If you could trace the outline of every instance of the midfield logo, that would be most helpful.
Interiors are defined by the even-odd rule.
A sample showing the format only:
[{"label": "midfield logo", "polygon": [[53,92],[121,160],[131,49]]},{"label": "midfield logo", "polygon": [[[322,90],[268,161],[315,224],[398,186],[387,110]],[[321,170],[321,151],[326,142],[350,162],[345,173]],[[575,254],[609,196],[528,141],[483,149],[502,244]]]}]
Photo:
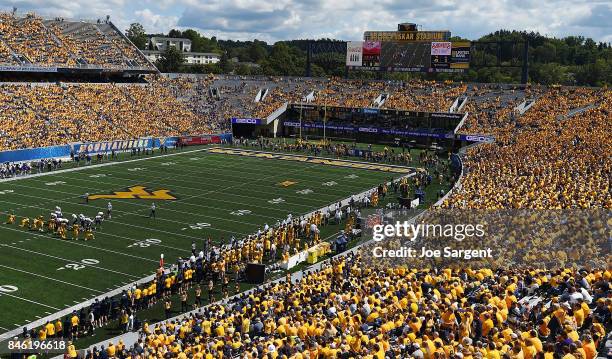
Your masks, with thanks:
[{"label": "midfield logo", "polygon": [[136,199],[159,200],[176,200],[177,198],[170,194],[170,190],[166,189],[161,189],[153,191],[149,191],[143,186],[131,186],[133,187],[128,187],[127,191],[117,191],[110,194],[97,194],[89,195],[88,198],[90,200],[103,199]]},{"label": "midfield logo", "polygon": [[278,184],[283,187],[288,187],[293,185],[297,183],[297,182],[292,181],[288,180],[283,181]]}]

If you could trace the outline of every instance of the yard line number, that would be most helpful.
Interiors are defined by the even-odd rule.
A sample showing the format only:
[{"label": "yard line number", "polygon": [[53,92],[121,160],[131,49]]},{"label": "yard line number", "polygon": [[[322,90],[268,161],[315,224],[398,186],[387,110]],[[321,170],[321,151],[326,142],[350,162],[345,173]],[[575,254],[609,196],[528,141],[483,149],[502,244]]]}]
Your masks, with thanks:
[{"label": "yard line number", "polygon": [[18,289],[19,288],[13,285],[3,284],[5,285],[0,285],[0,294],[3,293],[9,293],[16,292]]},{"label": "yard line number", "polygon": [[135,248],[133,247],[144,248],[149,247],[152,245],[157,245],[163,242],[159,239],[153,238],[149,238],[144,240],[135,242],[127,246],[127,248]]},{"label": "yard line number", "polygon": [[80,259],[80,263],[69,263],[64,266],[57,268],[57,270],[62,270],[66,269],[79,270],[86,268],[87,265],[93,265],[101,263],[97,259],[86,258],[81,260]]}]

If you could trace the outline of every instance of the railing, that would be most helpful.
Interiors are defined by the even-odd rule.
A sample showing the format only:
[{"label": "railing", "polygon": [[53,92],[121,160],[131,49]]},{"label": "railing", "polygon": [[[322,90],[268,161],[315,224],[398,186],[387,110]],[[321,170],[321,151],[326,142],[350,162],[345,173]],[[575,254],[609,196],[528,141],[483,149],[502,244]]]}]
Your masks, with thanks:
[{"label": "railing", "polygon": [[515,110],[519,112],[520,115],[522,115],[533,106],[536,102],[536,100],[534,99],[527,99],[529,100],[525,100],[514,108]]},{"label": "railing", "polygon": [[285,102],[278,108],[270,114],[270,115],[266,117],[266,123],[264,124],[268,124],[270,123],[276,119],[283,113],[286,111],[288,104],[289,103]]},{"label": "railing", "polygon": [[[80,64],[68,65],[64,63],[40,64],[42,65],[32,64],[26,64],[28,65],[3,62],[0,59],[0,66],[7,67],[15,68],[14,72],[15,71],[20,71],[17,69],[22,68],[39,69],[41,70],[46,69],[51,70],[48,72],[56,72],[56,70],[60,68],[67,69],[77,69],[98,70],[102,71],[115,70],[135,70],[150,71],[154,69],[142,66],[124,66],[108,65],[108,66],[89,64]],[[12,71],[6,69],[3,71]]]},{"label": "railing", "polygon": [[459,123],[458,124],[453,131],[453,134],[456,134],[457,132],[464,124],[469,115],[469,112],[466,112]]},{"label": "railing", "polygon": [[466,154],[468,150],[483,143],[481,142],[477,142],[460,149],[458,154],[456,155],[458,159],[461,170],[458,178],[455,182],[452,188],[441,198],[435,203],[434,203],[432,207],[438,207],[444,203],[448,197],[449,197],[456,191],[462,189],[462,181],[465,173],[465,170],[463,162],[463,158]]}]

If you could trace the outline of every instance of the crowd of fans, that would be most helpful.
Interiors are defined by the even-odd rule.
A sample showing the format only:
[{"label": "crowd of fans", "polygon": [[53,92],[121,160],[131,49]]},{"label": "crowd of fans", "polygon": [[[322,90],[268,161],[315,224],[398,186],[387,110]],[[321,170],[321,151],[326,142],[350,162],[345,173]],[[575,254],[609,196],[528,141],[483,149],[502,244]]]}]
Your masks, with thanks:
[{"label": "crowd of fans", "polygon": [[[183,76],[162,80],[164,86],[170,87],[175,95],[184,100],[192,111],[207,116],[212,123],[222,124],[232,117],[266,118],[285,103],[292,104],[300,103],[307,105],[353,107],[357,108],[374,107],[418,111],[447,112],[457,97],[466,92],[468,86],[449,83],[438,83],[431,81],[396,82],[344,80],[338,78],[322,79],[288,78],[270,78],[254,79],[228,78],[212,76]],[[265,94],[259,101],[255,101],[258,94]],[[306,97],[312,95],[311,99]]]},{"label": "crowd of fans", "polygon": [[[96,357],[101,350],[111,357],[217,358],[222,357],[245,358],[570,358],[594,359],[604,341],[612,305],[609,288],[612,272],[600,269],[582,270],[563,268],[553,271],[538,270],[512,271],[473,270],[469,269],[411,270],[404,267],[373,267],[363,265],[359,254],[333,260],[319,270],[306,274],[300,279],[267,285],[233,298],[229,302],[213,304],[188,315],[154,325],[144,324],[137,343],[130,347],[112,342],[88,353],[86,357]],[[534,301],[534,287],[540,299]]]},{"label": "crowd of fans", "polygon": [[308,79],[307,78],[295,80],[291,79],[283,80],[281,77],[275,80],[274,87],[269,87],[268,90],[269,91],[263,100],[257,103],[253,113],[253,117],[258,118],[266,118],[285,103],[297,103],[304,102],[305,97],[311,92],[315,90],[320,81]]},{"label": "crowd of fans", "polygon": [[[612,152],[612,141],[609,135],[612,131],[612,122],[610,118],[612,111],[612,91],[604,89],[553,87],[542,92],[532,107],[522,115],[499,117],[494,121],[479,121],[469,130],[478,129],[495,136],[495,142],[469,149],[464,160],[464,176],[460,187],[445,203],[446,207],[496,209],[511,208],[557,209],[568,208],[612,208],[612,195],[610,189],[610,180],[612,169],[608,154]],[[591,109],[568,116],[568,112],[593,104]]]},{"label": "crowd of fans", "polygon": [[373,107],[373,102],[380,94],[384,92],[387,87],[387,83],[380,81],[372,81],[344,80],[337,78],[332,78],[325,83],[325,87],[316,93],[316,97],[313,103],[319,105],[353,107]]},{"label": "crowd of fans", "polygon": [[[160,77],[150,80],[157,82],[158,85],[166,88],[188,108],[192,112],[196,115],[195,126],[200,127],[208,124],[214,132],[221,132],[228,131],[230,127],[229,119],[232,111],[230,104],[230,100],[225,95],[226,92],[239,92],[239,89],[228,89],[221,86],[217,87],[212,87],[213,83],[217,78],[212,75],[207,76],[183,76],[170,79]],[[235,114],[239,117],[246,117],[239,114]]]},{"label": "crowd of fans", "polygon": [[541,95],[544,89],[536,86],[530,86],[524,89],[510,88],[494,88],[484,85],[473,85],[467,92],[468,99],[461,111],[469,114],[459,132],[466,134],[490,134],[496,128],[502,127],[506,123],[516,118],[519,114],[516,108],[522,102],[528,100],[533,100]]},{"label": "crowd of fans", "polygon": [[455,99],[464,93],[468,85],[449,82],[421,81],[411,81],[402,84],[390,94],[390,96],[383,105],[384,108],[431,112],[448,112]]},{"label": "crowd of fans", "polygon": [[37,66],[60,66],[73,67],[77,65],[96,65],[108,68],[123,68],[135,66],[142,66],[151,69],[153,68],[143,55],[107,23],[72,22],[61,19],[45,20],[31,13],[23,17],[18,17],[12,13],[0,13],[0,33],[2,37],[2,42],[0,46],[0,62],[13,65],[30,63]]},{"label": "crowd of fans", "polygon": [[135,138],[147,136],[173,136],[185,134],[199,134],[210,133],[214,129],[208,121],[197,120],[197,116],[176,99],[166,87],[155,84],[142,85],[138,84],[64,84],[24,85],[0,84],[0,98],[2,111],[0,121],[3,125],[0,131],[0,149],[3,150],[58,145],[73,142],[99,141],[116,139]]},{"label": "crowd of fans", "polygon": [[[26,56],[30,62],[43,65],[54,64],[62,64],[73,65],[74,61],[70,53],[53,39],[43,24],[41,19],[29,14],[26,18],[15,18],[12,14],[4,13],[0,13],[0,32],[5,43],[9,47],[16,53]],[[10,55],[6,54],[1,60],[11,63],[15,63],[15,59]]]}]

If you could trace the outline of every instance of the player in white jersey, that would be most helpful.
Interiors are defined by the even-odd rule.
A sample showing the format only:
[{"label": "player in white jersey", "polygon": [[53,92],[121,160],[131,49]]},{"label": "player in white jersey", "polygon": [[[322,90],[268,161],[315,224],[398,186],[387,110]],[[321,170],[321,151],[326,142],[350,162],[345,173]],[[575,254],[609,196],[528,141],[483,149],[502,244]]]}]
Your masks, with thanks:
[{"label": "player in white jersey", "polygon": [[94,219],[94,221],[96,229],[101,228],[101,226],[103,221],[104,215],[103,217],[103,212],[98,212]]}]

